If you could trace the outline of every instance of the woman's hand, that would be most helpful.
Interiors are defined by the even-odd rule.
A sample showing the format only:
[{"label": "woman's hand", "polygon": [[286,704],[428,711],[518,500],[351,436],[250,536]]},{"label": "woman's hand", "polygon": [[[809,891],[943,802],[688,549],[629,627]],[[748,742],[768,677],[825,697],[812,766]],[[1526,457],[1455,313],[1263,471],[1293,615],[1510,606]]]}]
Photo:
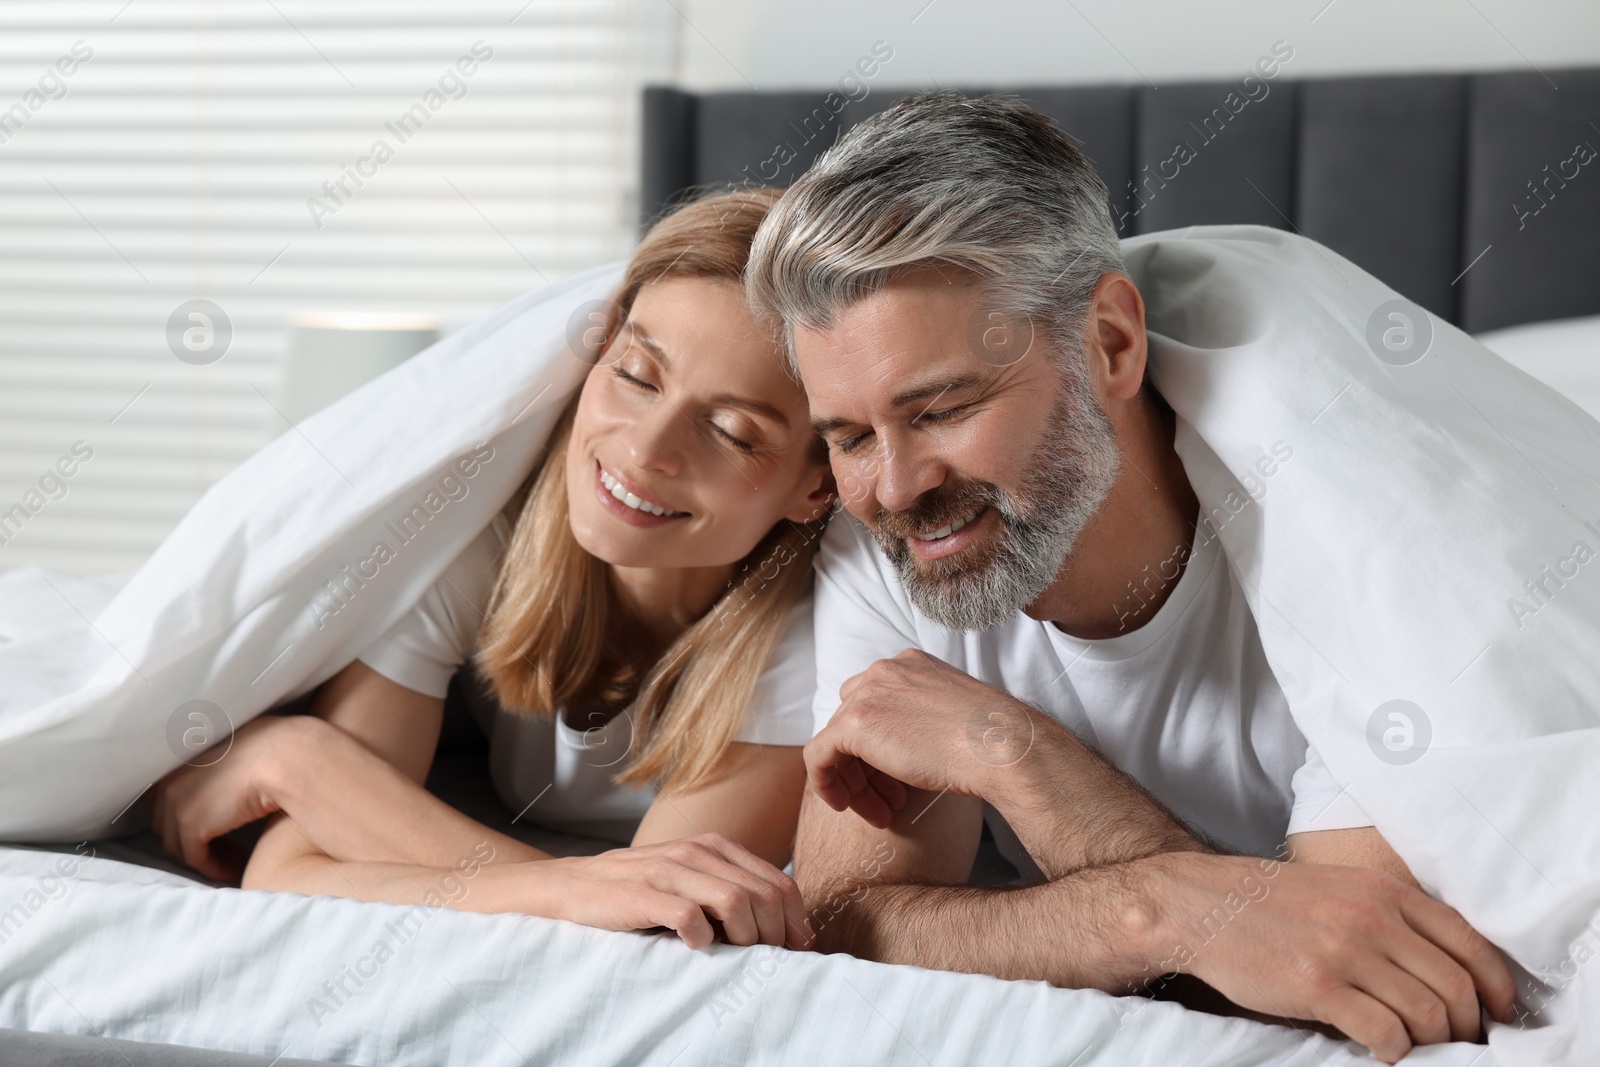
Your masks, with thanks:
[{"label": "woman's hand", "polygon": [[237,883],[244,867],[242,857],[221,853],[211,844],[219,837],[280,810],[267,791],[270,774],[283,743],[304,725],[300,716],[263,715],[237,730],[227,754],[215,763],[203,766],[182,765],[155,784],[148,797],[152,829],[159,835],[166,850],[213,879]]},{"label": "woman's hand", "polygon": [[720,834],[710,833],[668,842],[617,849],[592,857],[545,861],[541,865],[552,875],[553,909],[540,912],[603,929],[620,930],[673,929],[689,948],[702,948],[716,939],[712,922],[720,923],[725,940],[736,945],[784,945],[797,950],[810,947],[811,939],[800,894],[792,877]]}]

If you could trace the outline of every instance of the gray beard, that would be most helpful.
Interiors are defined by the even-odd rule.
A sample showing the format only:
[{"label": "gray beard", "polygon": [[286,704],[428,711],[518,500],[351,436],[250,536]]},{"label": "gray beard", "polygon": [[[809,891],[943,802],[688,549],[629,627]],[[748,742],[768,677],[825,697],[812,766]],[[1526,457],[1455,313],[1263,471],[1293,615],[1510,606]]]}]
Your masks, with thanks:
[{"label": "gray beard", "polygon": [[[1066,355],[1067,377],[1050,413],[1045,438],[1023,466],[1019,483],[1032,489],[1016,497],[990,482],[967,483],[937,499],[922,499],[903,512],[879,512],[875,539],[895,568],[915,608],[940,625],[955,631],[985,631],[1005,622],[1039,597],[1054,581],[1082,531],[1109,494],[1121,465],[1113,429],[1094,397],[1081,355]],[[981,558],[971,548],[956,555],[960,562],[919,560],[906,542],[913,530],[936,528],[982,505],[994,508],[1003,527]]]}]

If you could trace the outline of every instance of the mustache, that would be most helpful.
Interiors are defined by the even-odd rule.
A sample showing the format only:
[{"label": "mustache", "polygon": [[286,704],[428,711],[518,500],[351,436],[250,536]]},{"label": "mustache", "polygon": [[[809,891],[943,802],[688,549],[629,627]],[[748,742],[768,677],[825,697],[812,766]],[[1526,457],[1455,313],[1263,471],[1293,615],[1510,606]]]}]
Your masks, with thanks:
[{"label": "mustache", "polygon": [[880,540],[906,541],[916,534],[935,530],[986,506],[1003,503],[1003,495],[996,485],[985,482],[964,482],[953,486],[941,486],[918,497],[905,509],[894,511],[879,507],[874,518]]}]

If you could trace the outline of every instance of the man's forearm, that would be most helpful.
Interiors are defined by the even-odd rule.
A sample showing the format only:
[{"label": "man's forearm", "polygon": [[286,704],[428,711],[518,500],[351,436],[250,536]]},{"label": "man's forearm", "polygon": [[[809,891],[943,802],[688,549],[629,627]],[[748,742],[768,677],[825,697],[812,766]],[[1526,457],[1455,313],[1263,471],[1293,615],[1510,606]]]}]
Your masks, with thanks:
[{"label": "man's forearm", "polygon": [[829,897],[807,901],[819,951],[844,951],[865,959],[1016,979],[1043,980],[1059,986],[1124,993],[1149,969],[1157,912],[1150,894],[1151,869],[1145,861],[1079,870],[1055,881],[1022,888],[858,884],[838,887]]},{"label": "man's forearm", "polygon": [[1041,712],[1029,708],[1031,723],[1026,732],[1016,731],[1011,750],[997,749],[991,768],[984,774],[983,797],[1001,814],[1046,877],[1053,879],[1084,868],[1104,867],[1167,852],[1212,850],[1142,787],[1081,742],[1072,733]]},{"label": "man's forearm", "polygon": [[922,860],[887,864],[884,879],[849,877],[837,859],[854,851],[822,828],[827,823],[848,834],[860,830],[849,813],[837,816],[812,803],[812,834],[801,832],[797,866],[820,951],[844,951],[868,959],[1127,992],[1130,982],[1144,977],[1155,951],[1150,944],[1157,899],[1170,882],[1156,856],[1210,851],[1155,799],[1053,720],[1019,703],[988,720],[1000,741],[981,748],[982,769],[971,778],[973,797],[935,797],[929,805],[910,804],[897,814],[893,832],[901,843],[954,831],[952,806],[986,801],[1000,812],[1049,881],[1033,887],[1001,888],[916,884],[965,880],[965,868],[931,875]]}]

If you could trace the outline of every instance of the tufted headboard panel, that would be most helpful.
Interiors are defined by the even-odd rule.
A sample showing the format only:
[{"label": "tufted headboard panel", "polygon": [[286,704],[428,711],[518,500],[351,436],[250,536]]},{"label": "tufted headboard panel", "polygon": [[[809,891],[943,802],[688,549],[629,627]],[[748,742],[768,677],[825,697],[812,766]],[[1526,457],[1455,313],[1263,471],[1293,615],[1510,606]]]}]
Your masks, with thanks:
[{"label": "tufted headboard panel", "polygon": [[[1252,223],[1296,229],[1351,259],[1430,311],[1474,333],[1539,320],[1600,313],[1600,69],[1255,81],[1247,91],[1239,82],[1011,89],[1055,118],[1093,161],[1110,191],[1112,216],[1125,236],[1206,223]],[[646,222],[691,188],[725,182],[789,183],[846,129],[892,104],[902,93],[875,86],[856,102],[826,91],[689,93],[660,87],[644,90],[641,204]]]}]

